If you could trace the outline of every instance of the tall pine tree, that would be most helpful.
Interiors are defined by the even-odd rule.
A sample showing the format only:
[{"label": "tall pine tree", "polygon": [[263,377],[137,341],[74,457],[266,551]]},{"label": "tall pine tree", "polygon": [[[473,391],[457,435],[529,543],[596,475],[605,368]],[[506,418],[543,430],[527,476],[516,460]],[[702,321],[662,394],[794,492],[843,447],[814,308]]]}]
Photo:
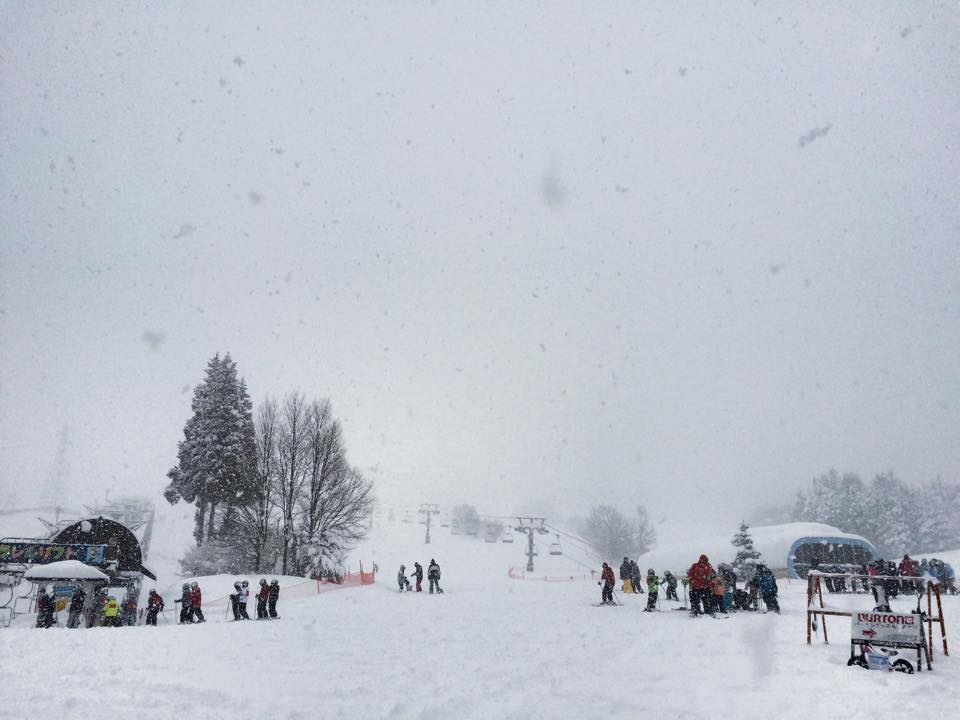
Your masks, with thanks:
[{"label": "tall pine tree", "polygon": [[749,531],[749,527],[745,522],[741,522],[739,530],[731,540],[731,544],[737,548],[737,554],[732,564],[732,566],[739,576],[744,577],[749,577],[753,575],[756,567],[759,563],[761,553],[754,548],[752,537]]},{"label": "tall pine tree", "polygon": [[170,483],[163,494],[172,505],[182,499],[197,506],[194,533],[198,546],[216,534],[215,522],[219,506],[228,520],[233,509],[249,502],[255,492],[256,452],[251,404],[244,381],[237,377],[236,365],[227,353],[222,359],[218,353],[209,361],[204,380],[195,389],[192,404],[193,414],[184,427],[184,438],[178,445],[178,464],[168,472]]}]

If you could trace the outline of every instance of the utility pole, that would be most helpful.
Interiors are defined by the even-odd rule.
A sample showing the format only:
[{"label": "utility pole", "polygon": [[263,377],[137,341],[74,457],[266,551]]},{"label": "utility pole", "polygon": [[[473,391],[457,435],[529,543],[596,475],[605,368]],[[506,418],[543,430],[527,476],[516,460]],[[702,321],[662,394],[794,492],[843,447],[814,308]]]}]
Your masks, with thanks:
[{"label": "utility pole", "polygon": [[425,544],[430,544],[430,537],[431,515],[439,513],[439,507],[437,504],[429,503],[421,503],[419,513],[426,515],[426,527]]},{"label": "utility pole", "polygon": [[528,547],[527,551],[528,559],[526,570],[529,572],[534,572],[534,564],[533,560],[534,554],[534,533],[547,534],[548,532],[544,527],[545,517],[538,517],[522,516],[517,518],[519,524],[514,528],[516,532],[528,534]]}]

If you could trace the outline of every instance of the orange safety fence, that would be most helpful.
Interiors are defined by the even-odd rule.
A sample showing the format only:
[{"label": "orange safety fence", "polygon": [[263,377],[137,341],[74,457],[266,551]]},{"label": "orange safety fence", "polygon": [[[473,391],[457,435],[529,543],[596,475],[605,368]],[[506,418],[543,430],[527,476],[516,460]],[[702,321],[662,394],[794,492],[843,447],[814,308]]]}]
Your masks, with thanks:
[{"label": "orange safety fence", "polygon": [[[361,565],[360,572],[347,571],[339,582],[333,579],[305,578],[303,582],[281,587],[280,598],[284,599],[309,597],[336,590],[367,585],[375,584],[375,572],[364,572]],[[213,606],[229,603],[229,594],[209,601],[204,600],[204,606]],[[255,592],[251,587],[251,600],[255,600]]]}]

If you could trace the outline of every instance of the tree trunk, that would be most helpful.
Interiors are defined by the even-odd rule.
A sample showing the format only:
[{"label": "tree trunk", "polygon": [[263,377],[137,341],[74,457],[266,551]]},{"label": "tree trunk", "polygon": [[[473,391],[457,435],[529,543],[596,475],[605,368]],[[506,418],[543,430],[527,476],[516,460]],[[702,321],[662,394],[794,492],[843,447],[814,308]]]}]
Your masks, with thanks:
[{"label": "tree trunk", "polygon": [[217,505],[217,501],[211,501],[210,506],[209,523],[208,521],[207,536],[208,540],[213,539],[214,535],[214,529],[215,513]]},{"label": "tree trunk", "polygon": [[198,547],[203,544],[204,536],[204,527],[206,516],[206,503],[205,499],[197,497],[197,509],[195,513],[195,525],[194,536]]}]

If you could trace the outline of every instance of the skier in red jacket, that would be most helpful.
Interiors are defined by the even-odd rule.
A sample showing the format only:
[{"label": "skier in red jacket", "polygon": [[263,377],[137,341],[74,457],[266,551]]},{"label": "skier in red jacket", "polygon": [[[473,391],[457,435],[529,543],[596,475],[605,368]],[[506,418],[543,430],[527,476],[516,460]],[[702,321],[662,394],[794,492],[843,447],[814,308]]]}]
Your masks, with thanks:
[{"label": "skier in red jacket", "polygon": [[702,554],[697,562],[690,567],[687,574],[691,592],[691,611],[693,615],[699,615],[701,611],[700,607],[702,602],[703,613],[713,614],[712,607],[711,582],[715,575],[715,571],[710,564],[706,555]]},{"label": "skier in red jacket", "polygon": [[602,593],[602,597],[601,604],[613,604],[613,597],[612,593],[615,582],[615,577],[612,568],[605,562],[603,562],[601,575]]},{"label": "skier in red jacket", "polygon": [[191,607],[192,616],[195,622],[204,622],[205,620],[201,608],[201,603],[202,597],[201,590],[197,582],[195,581],[191,583],[190,595],[192,604]]}]

